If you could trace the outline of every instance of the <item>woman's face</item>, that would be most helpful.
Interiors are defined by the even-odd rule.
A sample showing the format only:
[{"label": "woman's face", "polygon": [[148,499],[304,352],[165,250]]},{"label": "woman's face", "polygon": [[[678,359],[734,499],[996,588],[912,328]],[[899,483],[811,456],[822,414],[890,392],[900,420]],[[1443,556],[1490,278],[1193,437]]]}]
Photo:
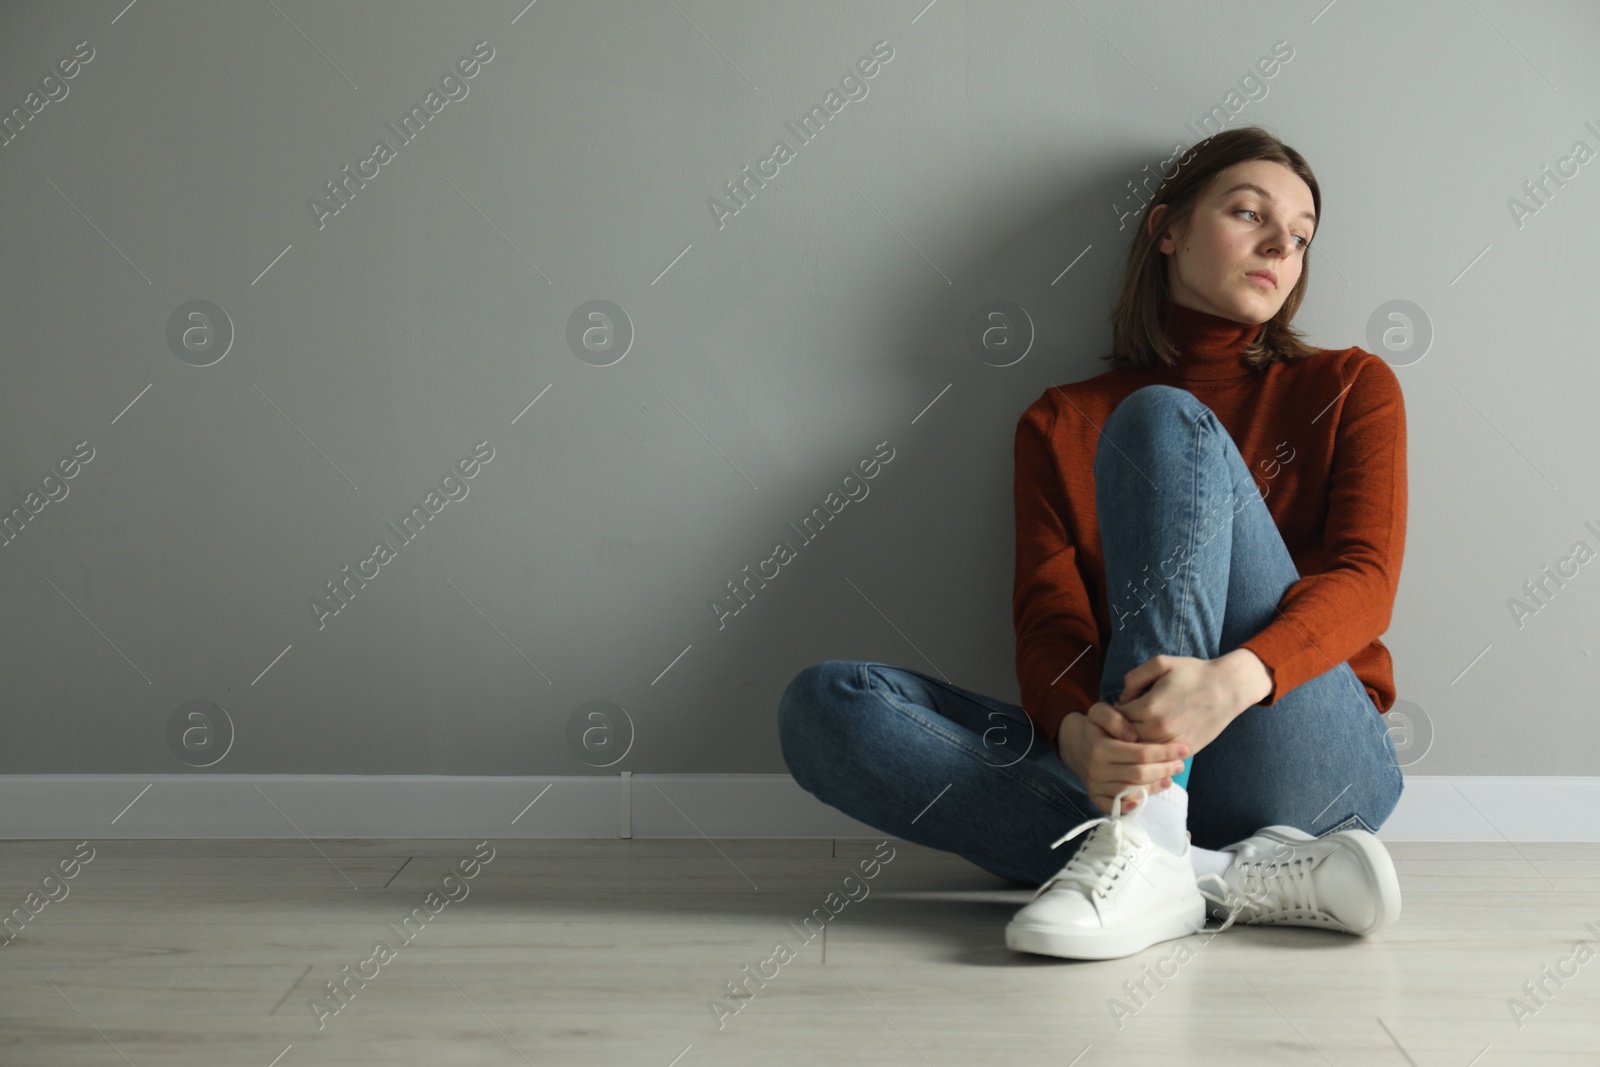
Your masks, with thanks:
[{"label": "woman's face", "polygon": [[[1253,160],[1231,166],[1216,175],[1198,201],[1184,231],[1168,230],[1162,237],[1157,250],[1168,256],[1168,287],[1175,303],[1242,323],[1262,323],[1275,316],[1302,273],[1304,248],[1315,232],[1314,206],[1309,186],[1284,165],[1264,160]],[[1261,285],[1249,273],[1266,269],[1276,273],[1276,287]],[[1149,218],[1150,233],[1155,233],[1167,205],[1159,205]]]}]

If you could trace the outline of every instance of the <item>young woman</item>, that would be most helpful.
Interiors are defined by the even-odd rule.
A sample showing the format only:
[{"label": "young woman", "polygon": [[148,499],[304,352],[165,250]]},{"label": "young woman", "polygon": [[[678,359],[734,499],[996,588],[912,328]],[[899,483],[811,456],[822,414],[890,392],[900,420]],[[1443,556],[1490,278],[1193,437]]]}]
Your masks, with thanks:
[{"label": "young woman", "polygon": [[1379,638],[1390,620],[1404,549],[1407,493],[1404,401],[1394,371],[1372,352],[1310,348],[1290,324],[1306,292],[1308,248],[1320,219],[1320,187],[1302,156],[1261,128],[1220,132],[1195,146],[1164,181],[1135,233],[1113,322],[1112,368],[1085,381],[1049,389],[1020,416],[1015,439],[1016,576],[1013,601],[1021,707],[888,664],[833,659],[802,670],[783,693],[778,717],[784,757],[799,785],[852,817],[905,840],[956,853],[999,876],[1039,888],[1006,928],[1007,945],[1022,951],[1076,958],[1113,959],[1198,930],[1207,922],[1286,923],[1367,936],[1395,922],[1401,906],[1394,866],[1375,833],[1396,806],[1404,781],[1382,717],[1396,699],[1390,657]]}]

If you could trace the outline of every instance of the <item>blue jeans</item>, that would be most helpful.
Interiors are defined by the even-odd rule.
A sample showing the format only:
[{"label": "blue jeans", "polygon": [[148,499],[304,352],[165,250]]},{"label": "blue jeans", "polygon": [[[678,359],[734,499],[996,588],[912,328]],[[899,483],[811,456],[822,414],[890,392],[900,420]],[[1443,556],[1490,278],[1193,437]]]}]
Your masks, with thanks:
[{"label": "blue jeans", "polygon": [[[797,784],[826,803],[889,835],[961,856],[1001,878],[1037,886],[1061,869],[1083,837],[1051,850],[1051,842],[1080,822],[1103,814],[1020,706],[1000,701],[915,671],[873,661],[830,660],[804,668],[788,685],[778,705],[781,752]],[[1106,421],[1094,461],[1096,499],[1113,627],[1104,654],[1099,698],[1114,703],[1128,671],[1159,653],[1214,659],[1265,628],[1298,572],[1238,448],[1213,412],[1189,391],[1155,384],[1129,394]],[[1219,849],[1270,825],[1287,824],[1318,836],[1349,827],[1375,831],[1392,812],[1404,787],[1395,749],[1378,709],[1347,661],[1280,695],[1273,707],[1250,706],[1190,760],[1188,829],[1196,847]],[[1132,594],[1179,545],[1200,545],[1184,569],[1152,593]]]}]

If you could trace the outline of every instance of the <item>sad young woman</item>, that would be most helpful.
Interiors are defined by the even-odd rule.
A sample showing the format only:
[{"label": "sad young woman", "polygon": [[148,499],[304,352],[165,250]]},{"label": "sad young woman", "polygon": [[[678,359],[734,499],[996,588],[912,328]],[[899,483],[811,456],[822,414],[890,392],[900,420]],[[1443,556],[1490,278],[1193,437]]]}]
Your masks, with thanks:
[{"label": "sad young woman", "polygon": [[1262,128],[1220,132],[1195,146],[1162,184],[1132,239],[1105,373],[1048,390],[1021,415],[1015,437],[1016,572],[1013,600],[1020,707],[887,663],[832,659],[799,672],[779,701],[780,736],[786,761],[800,786],[860,821],[909,841],[956,853],[999,876],[1038,888],[1005,931],[1010,948],[1070,958],[1115,959],[1196,931],[1207,923],[1285,923],[1369,936],[1397,920],[1401,900],[1393,863],[1375,833],[1396,806],[1404,783],[1383,717],[1396,700],[1390,656],[1379,637],[1388,628],[1402,561],[1407,505],[1405,410],[1397,377],[1382,358],[1358,348],[1309,347],[1290,324],[1306,293],[1308,252],[1321,216],[1320,186],[1303,157]]}]

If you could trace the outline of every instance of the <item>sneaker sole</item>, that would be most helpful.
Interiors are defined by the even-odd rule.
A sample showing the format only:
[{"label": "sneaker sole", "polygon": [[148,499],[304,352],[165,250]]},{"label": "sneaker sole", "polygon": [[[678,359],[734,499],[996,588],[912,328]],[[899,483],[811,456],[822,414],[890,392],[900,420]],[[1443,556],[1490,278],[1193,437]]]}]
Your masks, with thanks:
[{"label": "sneaker sole", "polygon": [[[1366,936],[1386,929],[1398,920],[1401,909],[1401,893],[1392,858],[1376,836],[1364,830],[1347,830],[1328,835],[1328,839],[1340,839],[1360,857],[1371,882],[1378,889],[1378,901],[1373,922],[1363,929],[1345,928],[1350,933],[1357,936]],[[1295,827],[1286,825],[1276,825],[1264,828],[1257,833],[1288,844],[1316,840],[1314,836]]]},{"label": "sneaker sole", "polygon": [[1123,958],[1159,942],[1178,939],[1202,931],[1205,919],[1205,898],[1197,896],[1194,900],[1161,914],[1150,917],[1135,925],[1124,926],[1112,931],[1064,930],[1012,920],[1005,929],[1006,946],[1014,950],[1066,958],[1100,960]]}]

